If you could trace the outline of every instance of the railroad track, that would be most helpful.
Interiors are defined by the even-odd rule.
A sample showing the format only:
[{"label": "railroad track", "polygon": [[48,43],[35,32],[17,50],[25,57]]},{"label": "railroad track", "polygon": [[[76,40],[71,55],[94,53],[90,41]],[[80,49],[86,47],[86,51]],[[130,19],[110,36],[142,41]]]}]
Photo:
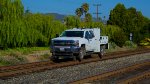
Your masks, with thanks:
[{"label": "railroad track", "polygon": [[122,68],[118,70],[114,70],[112,71],[106,72],[102,74],[97,75],[89,77],[79,80],[75,81],[73,81],[69,84],[87,84],[85,83],[90,84],[100,84],[98,83],[107,84],[136,84],[137,82],[138,81],[148,79],[150,78],[150,61],[146,62],[143,62],[136,64],[126,67]]},{"label": "railroad track", "polygon": [[27,74],[31,73],[36,72],[47,70],[58,68],[70,66],[81,64],[93,62],[105,60],[109,59],[113,59],[123,57],[132,55],[145,53],[150,52],[150,49],[135,49],[137,50],[121,51],[121,52],[105,53],[107,54],[103,56],[102,59],[101,59],[97,57],[99,56],[88,59],[84,59],[82,62],[74,61],[64,62],[58,63],[54,63],[50,61],[43,62],[39,62],[31,63],[23,64],[12,66],[6,66],[0,67],[0,78],[3,79],[7,79],[7,78],[20,75]]}]

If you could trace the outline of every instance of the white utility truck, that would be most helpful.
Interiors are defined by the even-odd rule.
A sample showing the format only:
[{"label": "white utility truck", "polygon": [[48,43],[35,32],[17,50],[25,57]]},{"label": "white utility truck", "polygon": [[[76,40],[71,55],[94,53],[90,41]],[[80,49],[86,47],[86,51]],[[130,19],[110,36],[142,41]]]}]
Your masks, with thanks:
[{"label": "white utility truck", "polygon": [[58,37],[52,39],[51,42],[51,49],[52,57],[51,57],[54,62],[55,59],[55,61],[59,59],[69,58],[73,58],[74,60],[77,59],[80,61],[85,57],[83,56],[87,56],[90,55],[94,53],[97,53],[99,55],[100,59],[104,53],[104,49],[108,49],[109,48],[108,43],[108,36],[101,36],[100,33],[100,29],[98,28],[72,28],[74,29],[70,29],[65,31]]}]

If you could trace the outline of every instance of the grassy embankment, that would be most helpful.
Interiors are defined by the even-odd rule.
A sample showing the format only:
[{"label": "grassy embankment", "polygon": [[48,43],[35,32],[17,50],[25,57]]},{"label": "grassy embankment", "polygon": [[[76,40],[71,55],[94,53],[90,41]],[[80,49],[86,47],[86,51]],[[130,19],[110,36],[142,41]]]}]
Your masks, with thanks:
[{"label": "grassy embankment", "polygon": [[4,50],[0,50],[0,66],[11,65],[13,65],[21,63],[25,63],[39,61],[47,59],[50,55],[49,51],[49,47],[32,47],[28,48],[24,47],[22,48],[8,49]]},{"label": "grassy embankment", "polygon": [[121,51],[129,50],[133,50],[137,48],[137,44],[134,43],[129,41],[126,41],[123,47],[121,47],[117,46],[114,42],[110,42],[109,44],[109,48],[110,49],[106,50],[106,52],[110,52]]}]

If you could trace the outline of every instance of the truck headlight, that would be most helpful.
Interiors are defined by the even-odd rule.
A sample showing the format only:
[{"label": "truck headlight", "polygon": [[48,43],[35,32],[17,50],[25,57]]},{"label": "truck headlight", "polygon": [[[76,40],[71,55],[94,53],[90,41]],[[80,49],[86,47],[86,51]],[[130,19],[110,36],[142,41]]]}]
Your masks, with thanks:
[{"label": "truck headlight", "polygon": [[54,41],[52,40],[51,39],[50,50],[52,50],[54,45]]},{"label": "truck headlight", "polygon": [[79,41],[77,40],[75,41],[74,42],[74,46],[79,46]]},{"label": "truck headlight", "polygon": [[54,42],[55,41],[51,40],[51,45],[55,44],[54,43]]}]

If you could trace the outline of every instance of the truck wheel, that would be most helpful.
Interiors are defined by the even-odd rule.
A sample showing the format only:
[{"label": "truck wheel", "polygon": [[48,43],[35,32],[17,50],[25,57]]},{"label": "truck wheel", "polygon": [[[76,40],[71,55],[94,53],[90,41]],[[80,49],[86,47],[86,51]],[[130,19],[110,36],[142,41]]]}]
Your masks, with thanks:
[{"label": "truck wheel", "polygon": [[82,60],[84,57],[86,53],[85,47],[81,47],[78,57],[78,60],[81,61],[82,61]]},{"label": "truck wheel", "polygon": [[100,50],[99,54],[98,54],[101,59],[104,54],[105,47],[104,49],[104,47],[106,46],[100,46]]},{"label": "truck wheel", "polygon": [[77,59],[77,57],[75,56],[73,56],[73,61],[76,61]]},{"label": "truck wheel", "polygon": [[51,58],[51,59],[53,62],[58,63],[59,61],[59,59],[54,57],[53,55]]}]

